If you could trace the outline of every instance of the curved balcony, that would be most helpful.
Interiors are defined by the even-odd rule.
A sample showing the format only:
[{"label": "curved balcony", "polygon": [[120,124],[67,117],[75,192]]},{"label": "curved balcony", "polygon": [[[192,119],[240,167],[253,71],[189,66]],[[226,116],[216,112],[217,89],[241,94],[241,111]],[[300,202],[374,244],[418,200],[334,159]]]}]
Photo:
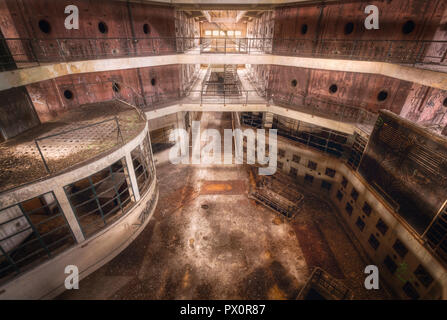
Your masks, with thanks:
[{"label": "curved balcony", "polygon": [[[15,146],[2,150],[2,162],[15,165],[2,169],[2,192],[0,198],[0,299],[28,299],[51,298],[64,290],[64,269],[68,264],[78,267],[81,279],[110,260],[130,244],[144,228],[155,209],[158,197],[158,192],[147,121],[144,115],[124,104],[114,101],[79,109],[90,108],[90,119],[83,118],[81,113],[69,113],[60,120],[42,126],[10,141]],[[116,118],[101,120],[109,116],[105,110],[115,114]],[[9,150],[19,152],[21,156],[6,155]],[[34,133],[36,140],[31,140]]]}]

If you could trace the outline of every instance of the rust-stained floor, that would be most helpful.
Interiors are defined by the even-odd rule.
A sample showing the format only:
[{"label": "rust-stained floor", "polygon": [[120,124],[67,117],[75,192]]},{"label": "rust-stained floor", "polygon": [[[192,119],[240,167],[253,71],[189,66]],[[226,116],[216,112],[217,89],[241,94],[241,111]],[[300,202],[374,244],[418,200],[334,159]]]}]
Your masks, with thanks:
[{"label": "rust-stained floor", "polygon": [[[80,290],[66,291],[58,299],[294,299],[309,277],[313,267],[319,266],[351,288],[358,299],[383,299],[389,296],[383,290],[369,291],[363,289],[364,276],[363,271],[368,264],[350,241],[331,206],[315,196],[302,191],[305,196],[302,210],[293,223],[284,222],[266,208],[248,199],[249,175],[247,167],[235,165],[202,166],[174,165],[162,160],[164,155],[160,153],[156,172],[160,183],[160,196],[155,215],[140,236],[116,258],[80,282]],[[202,123],[215,128],[232,128],[226,114],[203,114]]]}]

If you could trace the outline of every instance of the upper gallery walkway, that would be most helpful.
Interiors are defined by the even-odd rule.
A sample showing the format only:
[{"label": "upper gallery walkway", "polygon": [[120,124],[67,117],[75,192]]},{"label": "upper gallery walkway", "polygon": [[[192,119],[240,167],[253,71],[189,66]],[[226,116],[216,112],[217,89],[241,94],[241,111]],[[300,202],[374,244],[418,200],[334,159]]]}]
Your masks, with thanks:
[{"label": "upper gallery walkway", "polygon": [[147,120],[154,119],[179,112],[266,112],[302,121],[348,134],[353,134],[357,132],[362,135],[369,135],[377,119],[377,114],[372,113],[357,106],[343,104],[308,96],[296,95],[290,96],[287,100],[283,100],[274,95],[269,91],[259,87],[247,68],[237,68],[236,85],[230,84],[209,85],[208,81],[211,67],[200,69],[194,78],[195,79],[187,91],[176,94],[169,93],[143,96],[139,95],[134,96],[132,101],[127,102],[146,113]]},{"label": "upper gallery walkway", "polygon": [[280,38],[197,37],[193,38],[184,37],[155,38],[59,38],[33,39],[9,38],[0,40],[0,46],[9,48],[9,52],[5,52],[0,58],[0,70],[6,70],[31,67],[51,63],[90,60],[97,59],[167,55],[178,53],[197,54],[245,54],[249,55],[262,54],[351,60],[384,62],[447,70],[447,41],[405,40],[320,39]]},{"label": "upper gallery walkway", "polygon": [[280,54],[257,51],[255,55],[252,50],[249,54],[237,52],[232,53],[224,52],[206,53],[200,54],[202,50],[192,47],[183,53],[167,52],[163,55],[150,55],[144,56],[130,55],[91,55],[96,59],[86,60],[70,61],[70,59],[60,62],[51,62],[43,63],[39,62],[36,66],[20,69],[0,72],[0,91],[27,85],[68,75],[87,73],[150,67],[177,64],[241,64],[276,65],[335,71],[376,74],[411,82],[447,91],[447,72],[443,72],[417,68],[413,66],[387,62],[342,59],[337,57],[327,58],[320,57],[288,56]]}]

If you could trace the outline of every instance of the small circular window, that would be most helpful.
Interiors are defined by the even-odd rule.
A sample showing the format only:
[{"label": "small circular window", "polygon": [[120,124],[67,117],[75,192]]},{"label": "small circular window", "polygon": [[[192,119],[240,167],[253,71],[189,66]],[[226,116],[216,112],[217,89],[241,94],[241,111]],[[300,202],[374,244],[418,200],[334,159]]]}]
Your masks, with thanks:
[{"label": "small circular window", "polygon": [[405,23],[402,28],[403,35],[404,34],[409,34],[414,31],[415,27],[415,25],[414,21],[410,20],[406,22]]},{"label": "small circular window", "polygon": [[297,85],[297,80],[295,79],[291,81],[291,83],[292,87],[296,87]]},{"label": "small circular window", "polygon": [[64,97],[68,100],[72,100],[73,98],[73,92],[69,90],[65,90],[64,93]]},{"label": "small circular window", "polygon": [[352,22],[348,22],[345,26],[344,31],[345,35],[347,35],[351,34],[354,30],[354,23]]},{"label": "small circular window", "polygon": [[157,79],[153,78],[151,80],[151,85],[154,86],[156,85],[156,80]]},{"label": "small circular window", "polygon": [[329,88],[329,92],[332,93],[332,94],[337,92],[338,90],[338,86],[336,84],[332,84]]},{"label": "small circular window", "polygon": [[98,29],[102,34],[106,34],[108,32],[108,28],[107,24],[103,22],[99,22],[98,25]]},{"label": "small circular window", "polygon": [[385,91],[380,91],[377,97],[378,101],[385,101],[387,99],[388,95],[389,94]]},{"label": "small circular window", "polygon": [[114,82],[112,86],[113,91],[117,93],[121,90],[119,89],[121,89],[119,84],[115,82]]},{"label": "small circular window", "polygon": [[151,32],[149,24],[144,24],[143,27],[143,32],[146,34],[150,34],[150,30]]},{"label": "small circular window", "polygon": [[40,20],[38,24],[39,25],[39,29],[44,33],[49,34],[51,31],[51,27],[50,23],[46,20]]},{"label": "small circular window", "polygon": [[303,24],[301,27],[301,34],[303,34],[303,35],[307,33],[308,29],[308,25],[307,24]]},{"label": "small circular window", "polygon": [[447,107],[447,98],[445,98],[443,102],[443,106],[446,107]]}]

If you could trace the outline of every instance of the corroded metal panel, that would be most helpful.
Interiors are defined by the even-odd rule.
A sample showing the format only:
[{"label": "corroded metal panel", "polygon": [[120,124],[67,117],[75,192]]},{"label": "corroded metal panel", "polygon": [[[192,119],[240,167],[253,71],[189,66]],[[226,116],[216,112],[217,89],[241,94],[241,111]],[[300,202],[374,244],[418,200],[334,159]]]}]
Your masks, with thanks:
[{"label": "corroded metal panel", "polygon": [[447,198],[447,140],[440,137],[404,119],[386,111],[381,111],[362,161],[359,170],[369,184],[375,188],[390,205],[394,207],[395,211],[405,219],[410,226],[420,234],[423,234]]}]

